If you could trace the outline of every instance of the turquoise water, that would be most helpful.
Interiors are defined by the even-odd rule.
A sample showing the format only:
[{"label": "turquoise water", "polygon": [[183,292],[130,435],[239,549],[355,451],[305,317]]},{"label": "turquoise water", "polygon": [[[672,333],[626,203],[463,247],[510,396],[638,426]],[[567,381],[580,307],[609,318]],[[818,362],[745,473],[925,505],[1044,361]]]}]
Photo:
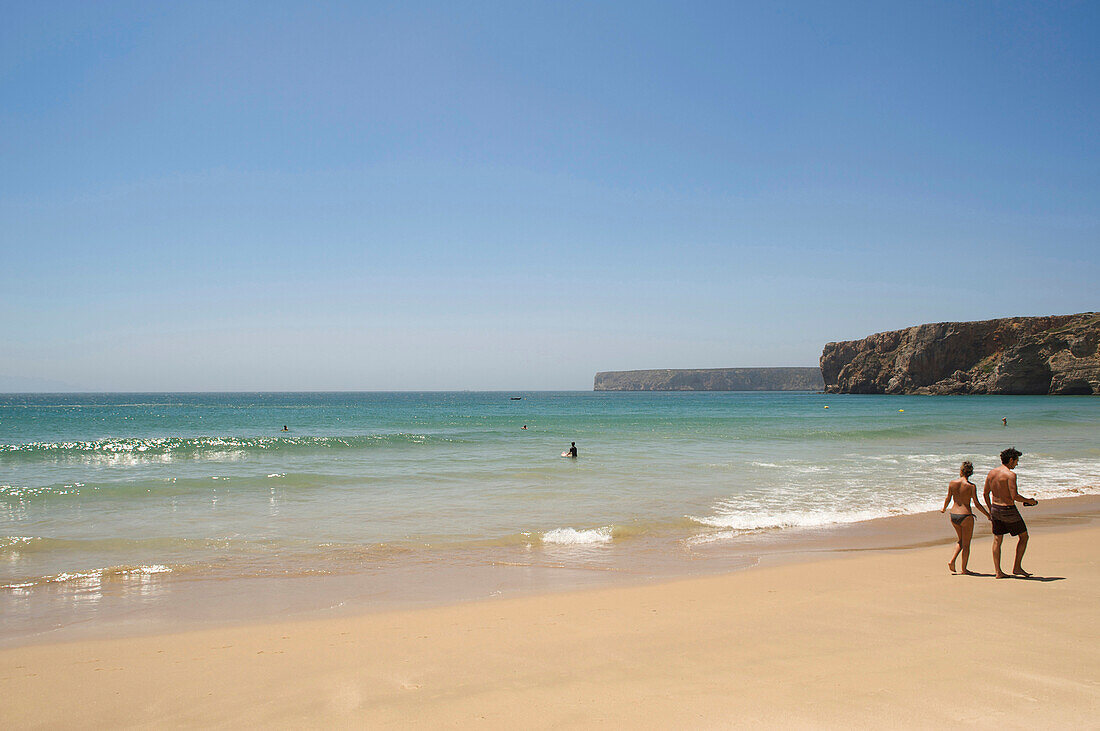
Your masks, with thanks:
[{"label": "turquoise water", "polygon": [[[297,576],[385,569],[390,562],[500,561],[502,556],[554,551],[554,561],[582,565],[601,560],[599,552],[627,552],[645,538],[657,537],[686,551],[737,536],[938,509],[947,483],[963,459],[974,461],[978,478],[996,464],[999,450],[1013,445],[1025,452],[1018,470],[1022,491],[1042,498],[1100,491],[1100,399],[1085,397],[940,397],[830,396],[807,393],[536,393],[124,394],[0,396],[0,587],[25,594],[104,578]],[[579,460],[559,456],[576,440]]]}]

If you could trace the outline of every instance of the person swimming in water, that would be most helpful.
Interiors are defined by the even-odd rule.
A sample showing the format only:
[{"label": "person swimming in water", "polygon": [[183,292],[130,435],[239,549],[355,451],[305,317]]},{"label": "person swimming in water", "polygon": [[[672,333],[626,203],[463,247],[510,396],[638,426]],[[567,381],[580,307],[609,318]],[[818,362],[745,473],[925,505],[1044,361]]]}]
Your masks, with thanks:
[{"label": "person swimming in water", "polygon": [[[971,502],[989,519],[989,514],[976,498],[976,486],[968,480],[974,469],[971,461],[966,461],[961,464],[958,477],[949,483],[948,490],[941,513],[946,511],[949,503],[954,499],[954,504],[951,508],[950,520],[957,536],[954,552],[948,565],[951,572],[969,575],[974,575],[967,568],[974,525],[976,520],[971,508]],[[961,555],[961,571],[956,570],[956,560]]]},{"label": "person swimming in water", "polygon": [[572,458],[578,458],[578,451],[575,442],[571,442],[571,446],[568,452],[568,456]]}]

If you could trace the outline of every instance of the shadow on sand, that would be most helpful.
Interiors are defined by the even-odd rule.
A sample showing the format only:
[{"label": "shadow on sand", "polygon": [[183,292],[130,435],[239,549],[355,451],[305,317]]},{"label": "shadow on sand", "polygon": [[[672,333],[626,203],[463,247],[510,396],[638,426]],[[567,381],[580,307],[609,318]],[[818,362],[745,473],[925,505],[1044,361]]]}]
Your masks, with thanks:
[{"label": "shadow on sand", "polygon": [[[1044,582],[1052,582],[1066,580],[1066,577],[1054,576],[1037,576],[1039,575],[1023,576],[1013,575],[1009,574],[1003,578],[1023,581]],[[956,576],[966,576],[986,578],[995,578],[995,574],[972,571],[967,574],[959,573],[952,574]]]}]

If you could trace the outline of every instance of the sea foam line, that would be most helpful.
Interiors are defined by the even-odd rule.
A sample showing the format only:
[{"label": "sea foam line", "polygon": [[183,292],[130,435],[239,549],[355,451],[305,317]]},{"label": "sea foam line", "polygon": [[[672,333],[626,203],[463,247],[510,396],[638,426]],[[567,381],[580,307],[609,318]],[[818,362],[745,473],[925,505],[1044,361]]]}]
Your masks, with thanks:
[{"label": "sea foam line", "polygon": [[554,529],[542,534],[541,539],[544,544],[571,545],[579,545],[607,543],[613,541],[612,526],[600,527],[602,528],[578,530],[571,527],[563,527]]},{"label": "sea foam line", "polygon": [[0,589],[14,590],[49,584],[56,584],[86,581],[100,581],[105,578],[147,576],[171,572],[172,568],[161,564],[126,566],[111,567],[87,571],[69,572],[64,572],[30,581],[24,581],[0,585]]},{"label": "sea foam line", "polygon": [[[729,537],[752,531],[791,528],[812,528],[860,522],[880,518],[916,514],[938,510],[942,503],[943,497],[937,488],[935,495],[913,496],[910,500],[888,504],[873,504],[868,507],[852,510],[834,507],[828,507],[803,510],[790,510],[772,509],[766,506],[755,506],[745,509],[743,501],[729,501],[716,504],[714,514],[705,516],[685,515],[688,520],[707,527],[721,529]],[[1100,494],[1100,484],[1079,484],[1074,487],[1063,485],[1049,486],[1036,479],[1036,485],[1028,487],[1021,486],[1021,492],[1041,500]],[[720,538],[710,533],[708,537],[696,536],[689,540],[695,542],[706,542]],[[945,482],[943,495],[947,495]],[[979,500],[981,495],[981,487],[979,483]]]},{"label": "sea foam line", "polygon": [[166,461],[174,456],[182,456],[210,458],[226,454],[238,459],[246,454],[286,450],[315,450],[354,449],[383,446],[420,445],[429,442],[455,442],[454,438],[434,435],[402,432],[340,436],[252,437],[188,437],[119,438],[84,441],[39,442],[0,444],[0,460],[43,460],[65,458],[108,460],[131,459],[141,461]]}]

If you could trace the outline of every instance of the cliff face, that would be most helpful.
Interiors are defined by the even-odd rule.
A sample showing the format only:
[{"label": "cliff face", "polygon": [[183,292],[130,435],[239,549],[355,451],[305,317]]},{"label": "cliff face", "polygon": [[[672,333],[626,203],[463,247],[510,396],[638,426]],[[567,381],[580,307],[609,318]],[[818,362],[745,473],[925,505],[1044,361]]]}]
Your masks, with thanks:
[{"label": "cliff face", "polygon": [[789,368],[670,369],[600,372],[595,375],[594,391],[756,391],[821,390],[824,384],[819,368]]},{"label": "cliff face", "polygon": [[937,323],[875,334],[860,340],[826,344],[819,362],[827,393],[903,394],[1100,394],[1100,313],[1092,312],[1073,315],[1007,318],[977,322]]}]

